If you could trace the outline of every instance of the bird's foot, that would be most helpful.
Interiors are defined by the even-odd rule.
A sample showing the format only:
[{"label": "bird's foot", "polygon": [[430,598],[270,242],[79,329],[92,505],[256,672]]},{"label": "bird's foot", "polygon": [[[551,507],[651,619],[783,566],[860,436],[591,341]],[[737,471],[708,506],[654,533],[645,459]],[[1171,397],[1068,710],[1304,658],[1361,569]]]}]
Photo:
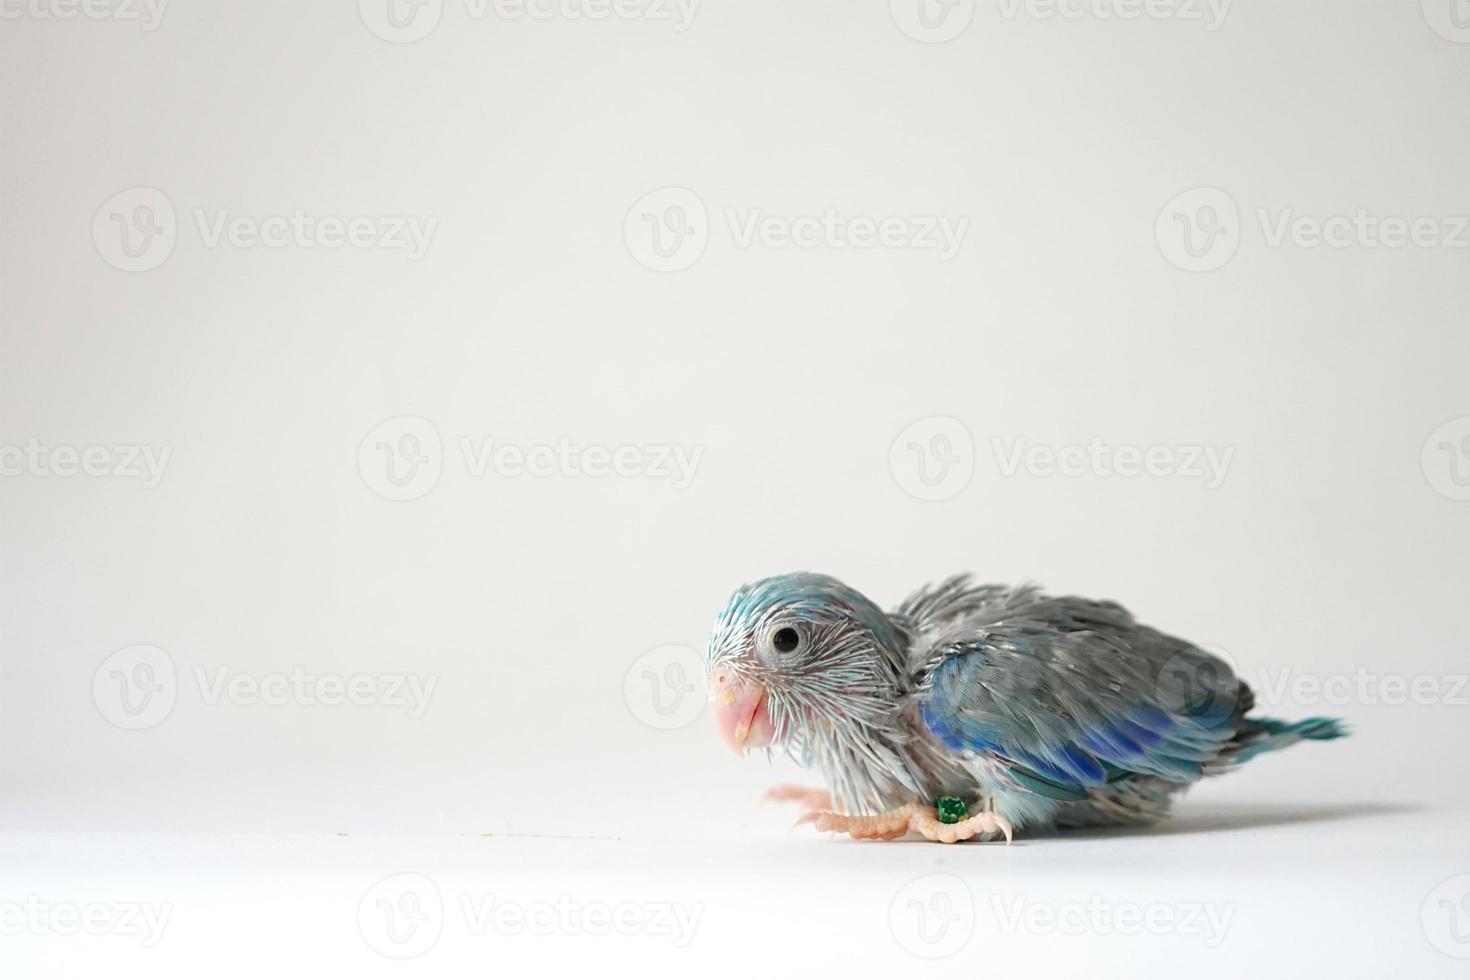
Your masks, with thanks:
[{"label": "bird's foot", "polygon": [[904,836],[910,829],[910,820],[919,808],[916,803],[907,806],[870,816],[851,816],[828,810],[810,810],[804,813],[793,823],[793,827],[811,823],[818,831],[844,833],[855,839],[872,839],[891,840]]},{"label": "bird's foot", "polygon": [[871,816],[850,816],[826,810],[811,810],[800,816],[793,825],[813,824],[818,831],[846,833],[855,839],[871,839],[894,840],[913,830],[931,841],[950,843],[971,839],[977,835],[1001,833],[1009,844],[1013,835],[1013,828],[1009,821],[994,812],[983,812],[955,823],[943,823],[934,808],[915,803]]},{"label": "bird's foot", "polygon": [[830,793],[826,790],[801,786],[794,784],[779,784],[767,790],[761,798],[766,802],[796,802],[810,810],[832,810],[832,801]]},{"label": "bird's foot", "polygon": [[911,828],[930,840],[945,843],[953,843],[970,839],[978,835],[1002,833],[1008,845],[1012,841],[1013,829],[1009,821],[995,812],[982,812],[954,823],[944,823],[939,819],[935,810],[931,808],[922,808],[911,819]]}]

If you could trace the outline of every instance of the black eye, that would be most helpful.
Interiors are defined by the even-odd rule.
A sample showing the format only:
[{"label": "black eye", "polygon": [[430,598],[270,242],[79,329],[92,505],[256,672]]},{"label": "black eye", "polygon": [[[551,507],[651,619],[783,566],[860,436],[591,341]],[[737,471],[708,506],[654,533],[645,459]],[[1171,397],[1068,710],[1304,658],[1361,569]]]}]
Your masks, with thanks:
[{"label": "black eye", "polygon": [[795,629],[788,627],[783,627],[775,632],[772,638],[772,643],[775,650],[782,653],[791,653],[799,646],[799,635]]}]

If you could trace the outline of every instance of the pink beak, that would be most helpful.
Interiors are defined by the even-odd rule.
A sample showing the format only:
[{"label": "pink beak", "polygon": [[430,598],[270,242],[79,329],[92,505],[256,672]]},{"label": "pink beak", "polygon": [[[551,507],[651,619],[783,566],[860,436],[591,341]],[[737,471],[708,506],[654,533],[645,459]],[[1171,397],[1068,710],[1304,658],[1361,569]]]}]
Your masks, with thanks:
[{"label": "pink beak", "polygon": [[756,683],[738,678],[730,671],[723,669],[716,672],[710,683],[711,713],[718,733],[728,746],[738,754],[748,748],[770,746],[775,739],[775,730],[766,707],[764,690]]}]

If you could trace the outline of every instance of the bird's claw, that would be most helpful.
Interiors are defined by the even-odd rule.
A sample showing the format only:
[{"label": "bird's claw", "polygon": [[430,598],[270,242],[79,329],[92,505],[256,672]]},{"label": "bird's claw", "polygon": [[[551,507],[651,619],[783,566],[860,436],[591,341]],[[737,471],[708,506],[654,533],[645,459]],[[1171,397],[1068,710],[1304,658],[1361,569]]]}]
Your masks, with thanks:
[{"label": "bird's claw", "polygon": [[792,827],[811,824],[819,831],[845,833],[855,839],[894,840],[911,831],[918,833],[929,840],[948,844],[971,839],[975,836],[1000,832],[1010,844],[1014,830],[1007,819],[993,812],[983,812],[956,823],[947,824],[939,821],[936,809],[915,803],[872,816],[851,816],[827,810],[809,810],[798,817]]},{"label": "bird's claw", "polygon": [[827,790],[805,787],[794,784],[779,784],[767,790],[761,798],[763,802],[796,802],[811,810],[832,810],[831,794]]}]

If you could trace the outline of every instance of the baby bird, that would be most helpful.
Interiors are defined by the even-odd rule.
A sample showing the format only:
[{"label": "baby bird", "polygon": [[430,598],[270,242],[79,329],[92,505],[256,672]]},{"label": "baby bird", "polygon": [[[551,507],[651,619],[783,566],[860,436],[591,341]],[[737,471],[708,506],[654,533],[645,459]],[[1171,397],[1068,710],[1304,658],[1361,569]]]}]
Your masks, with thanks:
[{"label": "baby bird", "polygon": [[797,762],[820,769],[830,790],[778,787],[767,796],[803,802],[810,808],[797,822],[868,839],[894,839],[911,832],[944,843],[1013,834],[1018,828],[1079,827],[1148,822],[1164,815],[1174,794],[1204,776],[1221,773],[1255,756],[1305,739],[1326,740],[1345,734],[1339,721],[1317,717],[1294,723],[1249,716],[1254,695],[1224,661],[1189,643],[1140,624],[1118,603],[1042,593],[1036,586],[977,585],[965,574],[917,591],[890,614],[839,580],[820,574],[797,573],[767,578],[737,589],[719,615],[709,642],[706,663],[714,723],[734,751],[782,746]]}]

